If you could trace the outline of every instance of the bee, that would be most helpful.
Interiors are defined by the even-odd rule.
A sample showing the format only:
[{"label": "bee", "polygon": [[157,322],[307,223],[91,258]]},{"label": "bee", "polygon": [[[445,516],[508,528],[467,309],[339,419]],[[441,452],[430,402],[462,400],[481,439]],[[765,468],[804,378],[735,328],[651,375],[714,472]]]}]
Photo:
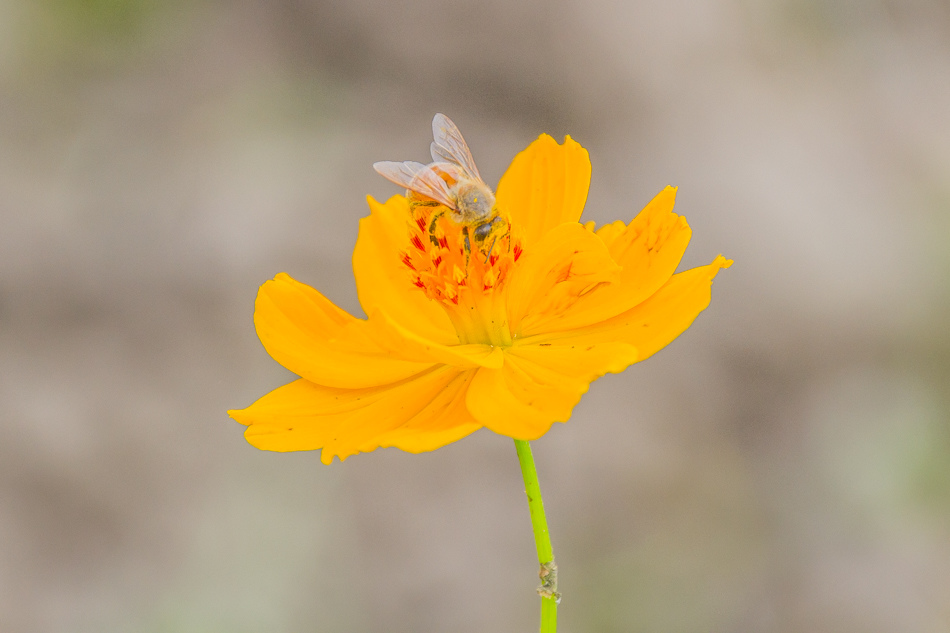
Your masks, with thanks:
[{"label": "bee", "polygon": [[[430,148],[433,162],[428,164],[411,161],[396,162],[388,161],[377,162],[373,166],[378,173],[392,182],[446,207],[449,219],[462,226],[466,253],[470,255],[473,241],[480,252],[485,253],[487,260],[500,234],[507,230],[509,224],[497,207],[494,194],[489,186],[482,180],[470,150],[456,125],[444,114],[436,114],[432,121],[433,139]],[[434,214],[429,225],[430,240],[437,241],[433,235],[437,222],[446,212],[442,210]]]}]

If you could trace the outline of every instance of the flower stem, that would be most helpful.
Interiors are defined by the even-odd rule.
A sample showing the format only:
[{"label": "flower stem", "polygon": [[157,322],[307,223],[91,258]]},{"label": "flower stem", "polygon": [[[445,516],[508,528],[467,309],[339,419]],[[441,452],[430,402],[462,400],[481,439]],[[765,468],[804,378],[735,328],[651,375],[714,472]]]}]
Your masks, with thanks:
[{"label": "flower stem", "polygon": [[524,480],[540,568],[539,576],[542,582],[537,591],[541,597],[541,616],[540,633],[556,633],[557,605],[560,600],[560,595],[557,591],[557,567],[555,563],[536,470],[530,445],[527,441],[514,440]]}]

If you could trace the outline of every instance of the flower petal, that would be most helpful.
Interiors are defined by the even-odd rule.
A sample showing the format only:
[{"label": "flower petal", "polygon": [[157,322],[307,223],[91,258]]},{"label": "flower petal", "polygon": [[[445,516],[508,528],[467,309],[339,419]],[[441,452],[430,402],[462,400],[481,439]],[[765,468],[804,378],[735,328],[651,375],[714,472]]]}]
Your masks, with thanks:
[{"label": "flower petal", "polygon": [[569,342],[565,344],[547,343],[540,345],[516,345],[506,351],[504,368],[498,370],[480,369],[473,380],[466,399],[468,408],[476,420],[497,433],[518,439],[532,440],[543,435],[555,421],[567,421],[573,408],[588,389],[590,382],[608,372],[619,372],[637,359],[637,350],[625,343],[595,343],[580,345]]},{"label": "flower petal", "polygon": [[667,345],[689,327],[699,313],[710,304],[712,281],[720,269],[729,267],[733,262],[719,255],[711,264],[676,274],[653,295],[647,300],[627,311],[603,322],[561,333],[554,332],[529,338],[524,343],[541,344],[548,342],[562,345],[571,344],[578,345],[607,342],[623,342],[634,346],[638,352],[638,361],[646,359]]},{"label": "flower petal", "polygon": [[380,346],[388,349],[398,356],[409,359],[449,365],[462,369],[467,369],[482,366],[492,368],[500,368],[504,361],[502,349],[486,344],[470,344],[442,345],[403,327],[382,310],[377,310],[370,315],[370,322],[376,325],[369,334]]},{"label": "flower petal", "polygon": [[551,137],[543,134],[516,157],[499,183],[496,194],[496,203],[509,214],[512,224],[520,228],[526,245],[536,242],[551,229],[566,222],[578,222],[587,198],[591,173],[591,167],[588,152],[568,136],[561,146]]},{"label": "flower petal", "polygon": [[[246,409],[229,411],[232,418],[248,426],[245,435],[249,443],[263,450],[288,451],[323,449],[321,460],[328,465],[336,455],[342,459],[360,452],[367,452],[384,445],[397,445],[402,441],[408,446],[437,448],[438,441],[449,442],[474,430],[477,426],[470,416],[458,415],[458,400],[467,383],[463,373],[448,367],[440,367],[399,383],[368,389],[337,389],[321,386],[301,379],[272,391]],[[406,429],[401,437],[398,429]]]},{"label": "flower petal", "polygon": [[613,283],[605,284],[582,297],[569,309],[553,315],[532,327],[532,333],[563,331],[606,320],[635,306],[654,294],[674,273],[689,243],[691,231],[684,218],[672,213],[676,190],[674,187],[666,187],[627,225],[617,222],[603,226],[595,233],[605,244],[612,258],[623,268]]},{"label": "flower petal", "polygon": [[557,226],[527,249],[513,269],[508,288],[508,308],[509,322],[513,335],[526,336],[545,331],[545,323],[564,313],[591,291],[616,279],[621,270],[611,257],[607,248],[601,239],[575,221]]},{"label": "flower petal", "polygon": [[475,372],[462,373],[436,397],[431,404],[405,424],[394,430],[381,436],[376,440],[381,447],[393,446],[412,453],[431,451],[469,435],[483,426],[472,417],[466,407],[466,394]]},{"label": "flower petal", "polygon": [[408,203],[403,196],[393,196],[384,205],[368,196],[371,215],[360,220],[359,234],[353,256],[353,265],[360,302],[367,315],[376,309],[382,309],[395,321],[404,327],[447,345],[458,343],[458,338],[444,310],[434,301],[429,300],[420,289],[412,285],[408,271],[401,262],[403,258],[402,250],[409,242],[407,223],[411,217]]},{"label": "flower petal", "polygon": [[360,388],[392,383],[420,373],[432,367],[434,362],[425,358],[419,360],[399,358],[373,341],[367,334],[370,326],[367,322],[356,318],[336,306],[315,289],[282,273],[261,286],[255,305],[254,319],[257,332],[265,348],[272,357],[291,371],[313,382],[337,388]]},{"label": "flower petal", "polygon": [[475,419],[497,433],[517,439],[530,440],[536,439],[545,433],[555,420],[552,415],[545,413],[534,406],[537,402],[527,394],[520,394],[521,390],[518,375],[513,372],[510,365],[506,364],[505,368],[495,370],[479,369],[467,393],[466,400],[467,407]]}]

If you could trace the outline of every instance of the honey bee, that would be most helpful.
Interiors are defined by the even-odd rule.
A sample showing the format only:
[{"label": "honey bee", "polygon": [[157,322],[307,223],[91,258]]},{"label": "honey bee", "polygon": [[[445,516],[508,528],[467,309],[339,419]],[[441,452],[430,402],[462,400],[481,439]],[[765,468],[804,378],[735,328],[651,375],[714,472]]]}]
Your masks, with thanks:
[{"label": "honey bee", "polygon": [[[436,114],[432,121],[433,139],[430,148],[433,162],[428,164],[411,161],[396,162],[388,161],[377,162],[373,166],[378,173],[392,182],[446,207],[451,220],[462,226],[466,253],[471,253],[472,240],[480,252],[485,253],[487,260],[500,233],[507,231],[508,223],[497,207],[494,194],[489,186],[482,180],[470,150],[456,125],[444,114]],[[435,239],[432,235],[439,217],[445,214],[444,210],[436,213],[429,224],[430,239]]]}]

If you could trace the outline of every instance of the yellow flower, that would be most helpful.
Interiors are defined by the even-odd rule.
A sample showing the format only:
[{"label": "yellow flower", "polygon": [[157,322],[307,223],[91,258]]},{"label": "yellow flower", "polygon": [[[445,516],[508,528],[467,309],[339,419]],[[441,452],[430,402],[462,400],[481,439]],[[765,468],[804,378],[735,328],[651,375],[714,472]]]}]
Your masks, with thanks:
[{"label": "yellow flower", "polygon": [[370,215],[362,220],[353,259],[359,299],[369,319],[358,319],[333,304],[316,290],[283,273],[261,286],[254,316],[257,333],[269,354],[301,378],[275,390],[245,409],[228,411],[235,420],[248,426],[245,436],[253,446],[272,451],[321,450],[323,463],[391,445],[413,453],[433,450],[484,427],[514,439],[535,440],[555,422],[564,422],[594,379],[649,357],[683,332],[709,303],[713,277],[732,262],[719,256],[709,265],[674,274],[692,233],[684,219],[672,212],[676,188],[666,187],[627,225],[619,221],[595,229],[594,222],[578,223],[588,194],[591,167],[587,151],[569,137],[561,145],[544,134],[517,156],[497,187],[496,206],[504,211],[502,230],[491,240],[473,246],[468,233],[433,201],[415,194],[394,196],[382,204],[369,197]]}]

